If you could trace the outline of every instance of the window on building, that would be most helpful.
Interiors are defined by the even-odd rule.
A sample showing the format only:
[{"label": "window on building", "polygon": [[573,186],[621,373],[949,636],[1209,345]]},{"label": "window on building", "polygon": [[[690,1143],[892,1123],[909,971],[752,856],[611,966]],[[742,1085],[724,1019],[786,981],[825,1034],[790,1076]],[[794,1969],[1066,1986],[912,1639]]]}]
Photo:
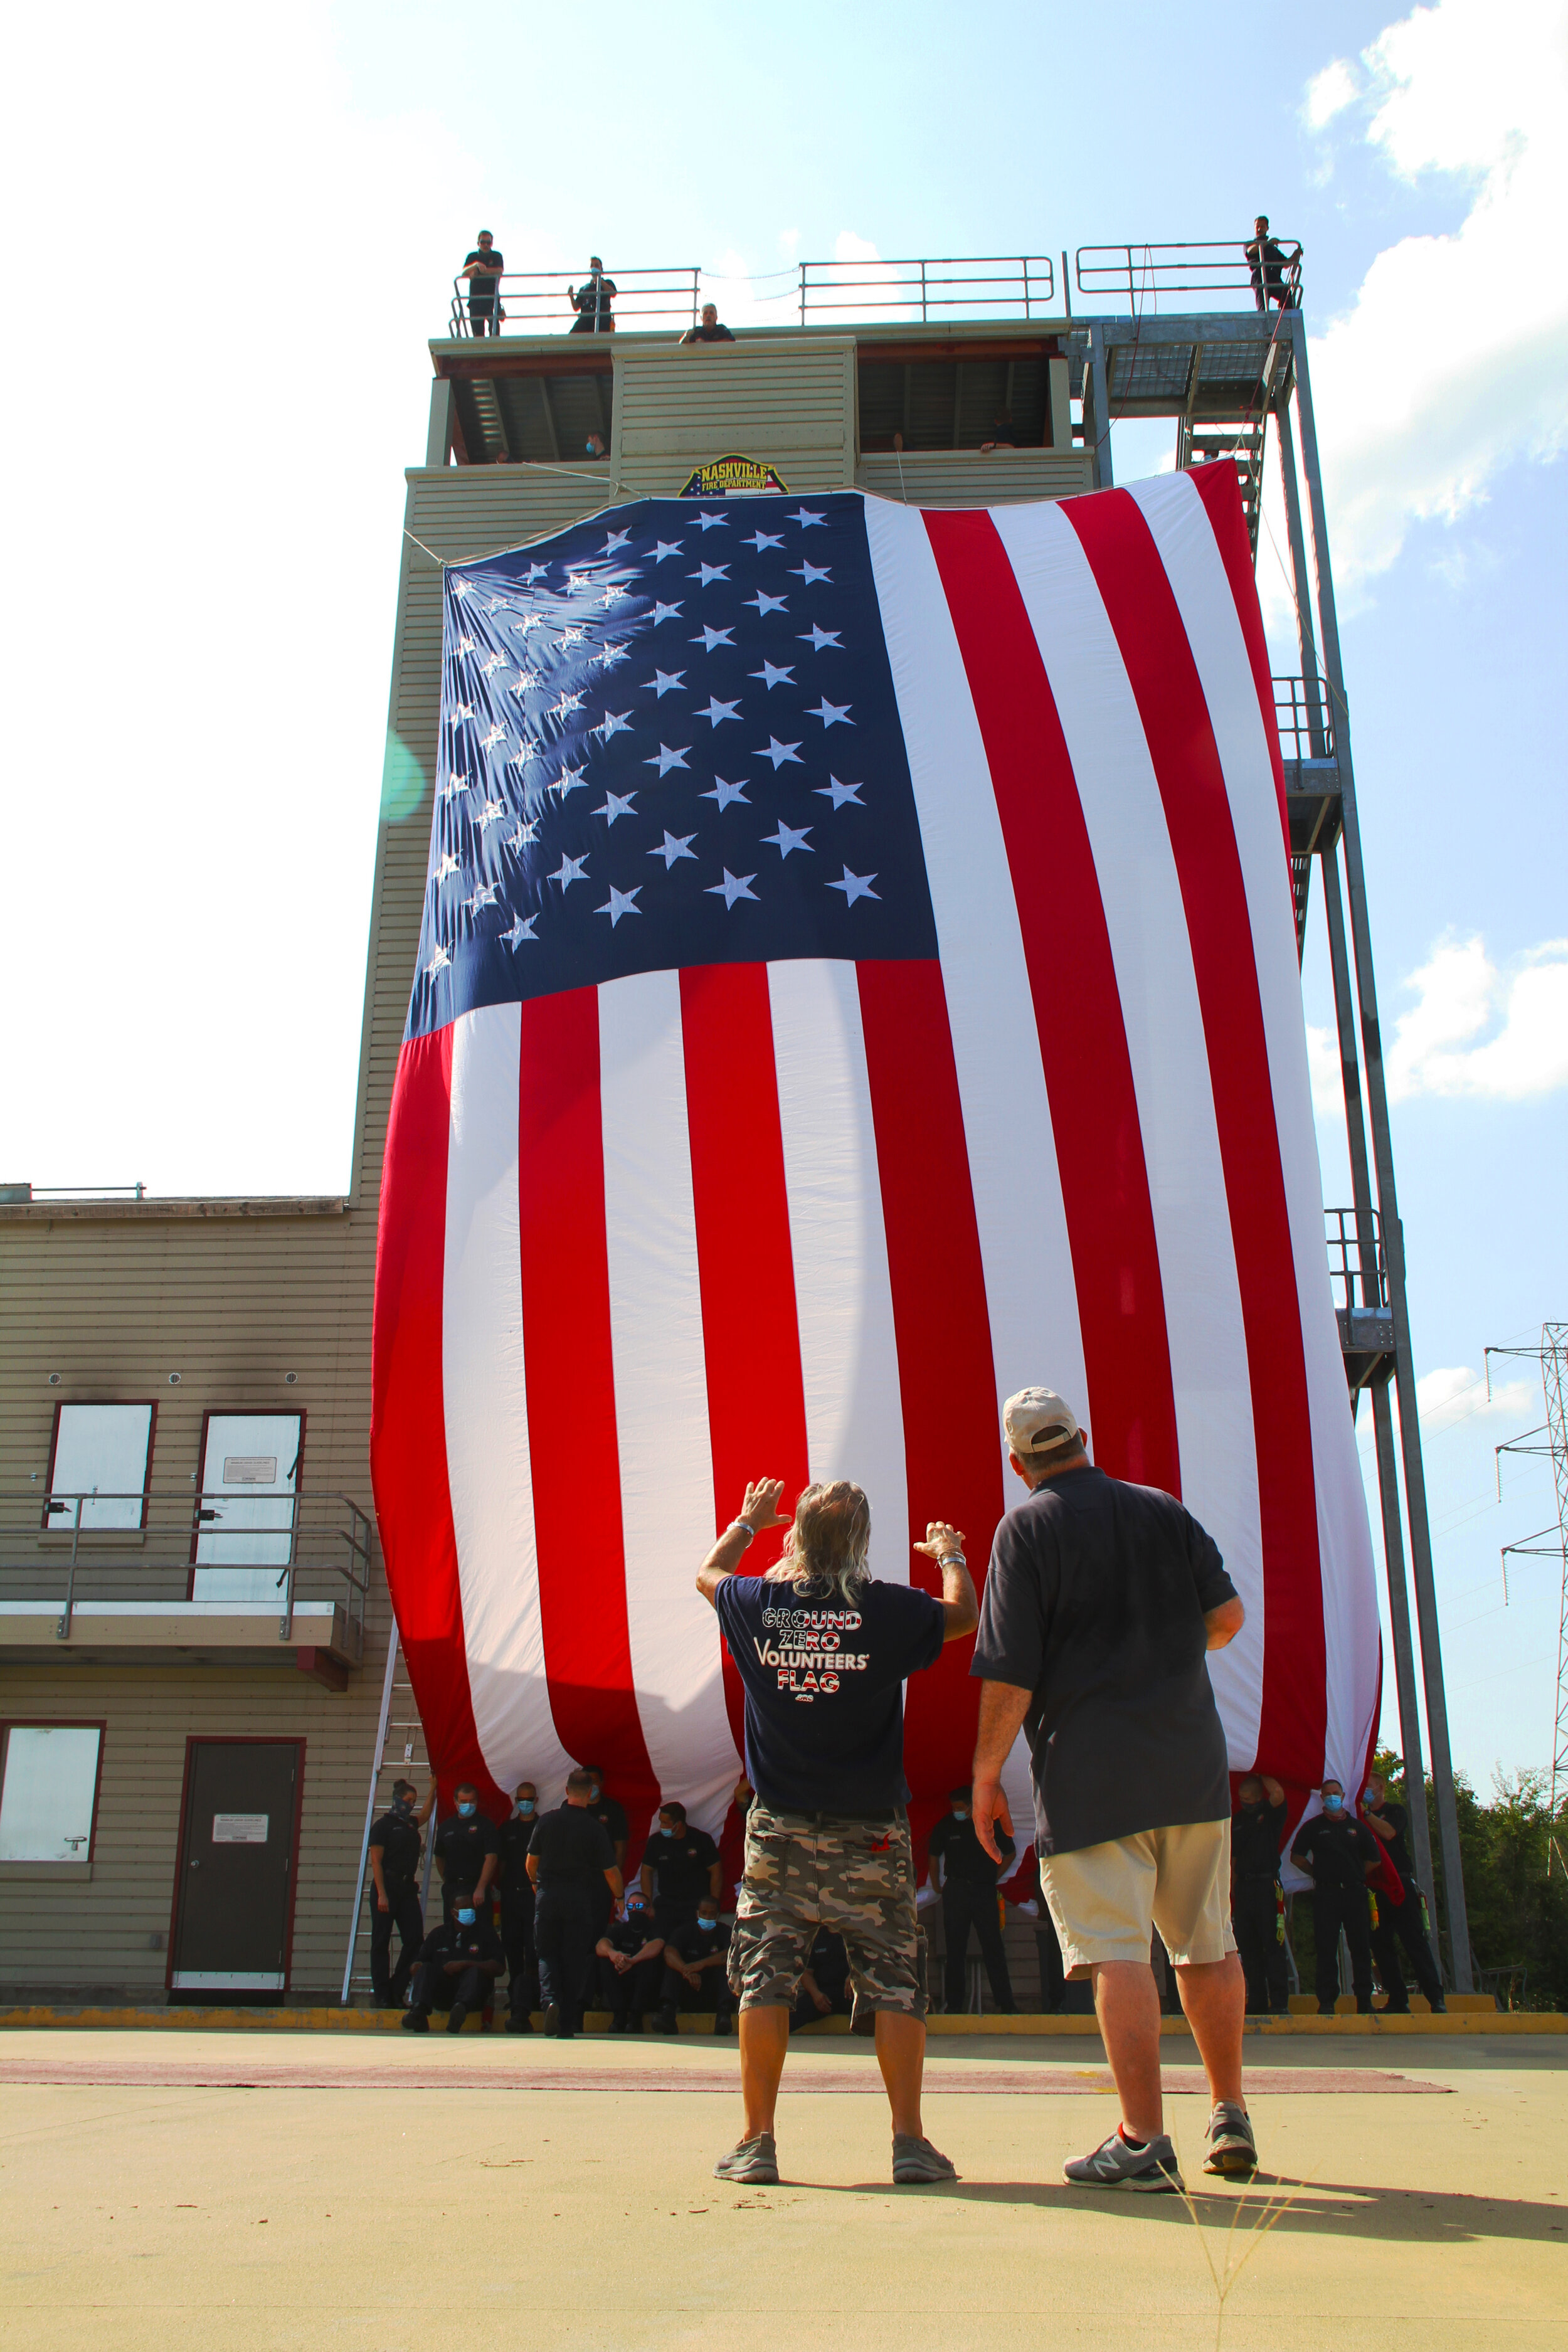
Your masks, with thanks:
[{"label": "window on building", "polygon": [[151,1403],[69,1403],[58,1405],[49,1473],[46,1524],[57,1530],[69,1530],[75,1524],[77,1497],[82,1497],[80,1524],[83,1529],[134,1529],[143,1528],[155,1407]]},{"label": "window on building", "polygon": [[90,1861],[102,1732],[99,1725],[15,1726],[5,1730],[0,1784],[0,1862],[85,1863]]}]

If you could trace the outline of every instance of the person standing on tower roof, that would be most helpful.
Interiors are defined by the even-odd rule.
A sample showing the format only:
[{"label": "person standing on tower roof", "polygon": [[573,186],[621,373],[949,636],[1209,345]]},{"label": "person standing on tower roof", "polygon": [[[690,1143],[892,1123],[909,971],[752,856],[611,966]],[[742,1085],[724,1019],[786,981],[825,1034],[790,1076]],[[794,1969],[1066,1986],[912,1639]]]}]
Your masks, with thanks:
[{"label": "person standing on tower roof", "polygon": [[489,229],[479,232],[476,248],[468,253],[458,276],[468,279],[468,304],[471,332],[476,337],[499,334],[500,321],[499,300],[500,278],[504,270],[504,257],[494,247],[492,234]]},{"label": "person standing on tower roof", "polygon": [[605,275],[601,258],[595,255],[591,257],[590,276],[578,288],[568,287],[568,298],[577,314],[571,331],[574,333],[609,332],[614,331],[615,321],[610,306],[617,292],[616,282]]}]

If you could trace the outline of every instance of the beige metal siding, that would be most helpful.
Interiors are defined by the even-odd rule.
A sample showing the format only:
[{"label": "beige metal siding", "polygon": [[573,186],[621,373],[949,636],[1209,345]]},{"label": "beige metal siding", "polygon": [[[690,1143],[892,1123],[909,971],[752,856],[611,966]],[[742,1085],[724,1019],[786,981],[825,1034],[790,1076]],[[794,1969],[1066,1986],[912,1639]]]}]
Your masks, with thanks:
[{"label": "beige metal siding", "polygon": [[1051,499],[1081,494],[1092,488],[1092,461],[1085,453],[1025,449],[998,451],[986,456],[968,451],[862,455],[854,473],[856,487],[892,500],[938,508],[974,507],[1026,500]]},{"label": "beige metal siding", "polygon": [[775,465],[793,491],[823,490],[852,487],[855,438],[855,346],[852,339],[833,337],[801,341],[767,340],[728,345],[626,350],[616,352],[615,458],[626,495],[666,495],[678,491],[698,463],[735,451]]}]

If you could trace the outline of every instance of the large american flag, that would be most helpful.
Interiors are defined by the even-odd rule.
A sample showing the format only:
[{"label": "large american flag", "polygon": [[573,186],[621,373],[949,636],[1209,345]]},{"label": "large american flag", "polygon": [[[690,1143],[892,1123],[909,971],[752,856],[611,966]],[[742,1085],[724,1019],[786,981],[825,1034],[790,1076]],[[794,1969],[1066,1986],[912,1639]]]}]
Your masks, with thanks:
[{"label": "large american flag", "polygon": [[[853,494],[626,503],[545,541],[447,571],[441,723],[424,922],[386,1146],[376,1286],[373,1472],[389,1582],[433,1758],[500,1801],[525,1775],[553,1802],[574,1759],[599,1763],[640,1830],[662,1795],[716,1832],[739,1766],[740,1696],[693,1572],[752,1475],[858,1479],[872,1500],[874,1572],[935,1584],[909,1543],[936,1517],[962,1526],[976,1570],[1010,1501],[998,1402],[1029,1381],[1057,1386],[1079,1411],[1104,1468],[1180,1494],[1216,1538],[1248,1612],[1243,1635],[1211,1662],[1235,1768],[1257,1762],[1297,1788],[1361,1771],[1376,1719],[1380,1653],[1370,1538],[1327,1275],[1271,692],[1235,469],[1222,465],[1063,502],[930,512]],[[909,1686],[906,1749],[918,1826],[968,1772],[975,1711],[965,1643]],[[747,1554],[750,1573],[778,1557],[776,1536]]]}]

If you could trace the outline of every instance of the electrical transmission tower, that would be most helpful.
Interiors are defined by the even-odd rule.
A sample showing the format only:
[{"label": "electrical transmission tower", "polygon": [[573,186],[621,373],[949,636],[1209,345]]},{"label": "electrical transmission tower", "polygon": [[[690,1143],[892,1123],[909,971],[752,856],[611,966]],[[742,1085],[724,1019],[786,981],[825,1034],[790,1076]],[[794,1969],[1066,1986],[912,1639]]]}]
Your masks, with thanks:
[{"label": "electrical transmission tower", "polygon": [[[1555,1558],[1561,1562],[1560,1621],[1551,1787],[1551,1818],[1554,1832],[1560,1801],[1568,1796],[1568,1322],[1544,1323],[1538,1349],[1490,1348],[1487,1351],[1489,1391],[1489,1359],[1493,1354],[1530,1358],[1538,1363],[1548,1417],[1542,1425],[1497,1448],[1495,1452],[1548,1456],[1552,1462],[1558,1523],[1502,1549],[1506,1591],[1506,1562],[1509,1555]],[[1549,1874],[1553,1853],[1561,1860],[1554,1833],[1549,1840]]]}]

